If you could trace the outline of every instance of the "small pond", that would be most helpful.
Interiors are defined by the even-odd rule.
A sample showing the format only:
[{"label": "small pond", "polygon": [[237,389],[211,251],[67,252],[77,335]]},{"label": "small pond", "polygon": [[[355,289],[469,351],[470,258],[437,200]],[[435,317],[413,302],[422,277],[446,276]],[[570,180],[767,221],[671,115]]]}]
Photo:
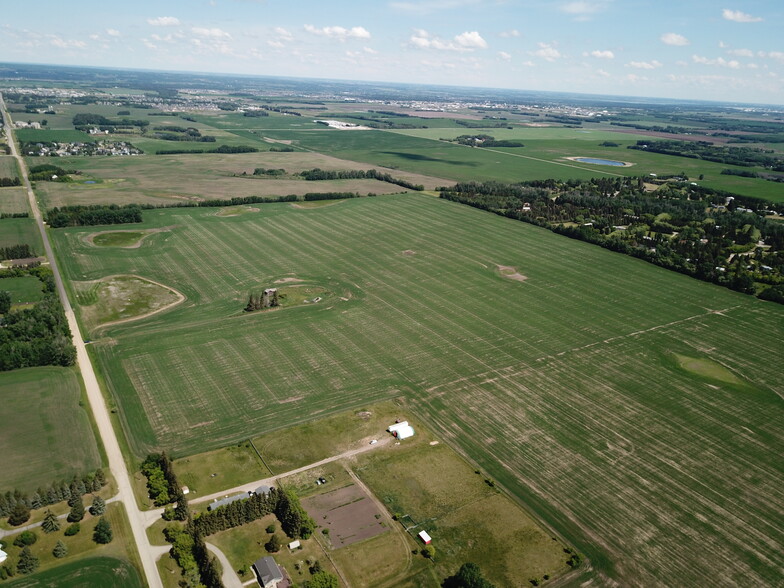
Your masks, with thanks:
[{"label": "small pond", "polygon": [[591,164],[612,166],[621,167],[625,166],[625,163],[620,161],[602,159],[594,158],[582,157],[574,158],[574,160],[583,163],[587,163]]}]

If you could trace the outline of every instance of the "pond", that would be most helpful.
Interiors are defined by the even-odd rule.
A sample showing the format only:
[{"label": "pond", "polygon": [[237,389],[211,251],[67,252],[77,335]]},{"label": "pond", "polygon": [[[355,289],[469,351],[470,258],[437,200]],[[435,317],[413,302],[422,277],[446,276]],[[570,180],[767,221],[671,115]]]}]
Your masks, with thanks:
[{"label": "pond", "polygon": [[622,167],[626,165],[624,162],[619,161],[602,159],[594,158],[582,157],[578,157],[573,160],[583,163],[586,163],[600,165],[614,166],[618,167]]}]

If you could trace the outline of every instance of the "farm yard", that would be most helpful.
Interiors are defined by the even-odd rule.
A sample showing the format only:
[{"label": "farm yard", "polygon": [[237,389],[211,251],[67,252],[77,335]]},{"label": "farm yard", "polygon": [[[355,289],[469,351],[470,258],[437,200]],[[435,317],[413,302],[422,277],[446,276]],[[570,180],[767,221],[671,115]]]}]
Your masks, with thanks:
[{"label": "farm yard", "polygon": [[[781,342],[784,324],[781,308],[533,227],[420,194],[343,201],[338,205],[301,210],[286,204],[260,204],[258,213],[221,217],[204,208],[145,211],[145,222],[133,230],[172,228],[148,237],[139,249],[91,246],[83,237],[101,228],[74,228],[52,231],[69,286],[114,275],[137,275],[182,292],[185,302],[151,317],[108,327],[90,347],[117,405],[130,445],[137,456],[161,447],[183,457],[381,399],[403,397],[442,436],[513,493],[592,560],[585,574],[607,583],[651,585],[676,577],[684,584],[699,584],[708,569],[718,585],[771,583],[782,575],[782,473]],[[336,293],[329,304],[242,313],[249,292],[291,277]],[[513,267],[526,281],[504,278],[498,267]]]}]

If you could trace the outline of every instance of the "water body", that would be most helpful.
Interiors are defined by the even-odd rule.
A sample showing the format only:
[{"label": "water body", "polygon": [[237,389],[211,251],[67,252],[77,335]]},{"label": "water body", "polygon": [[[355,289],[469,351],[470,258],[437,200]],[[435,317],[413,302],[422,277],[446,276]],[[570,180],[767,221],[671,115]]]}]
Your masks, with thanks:
[{"label": "water body", "polygon": [[97,181],[87,180],[89,181],[85,181],[84,184],[95,184],[96,182]]},{"label": "water body", "polygon": [[594,158],[590,158],[580,157],[573,160],[583,163],[587,163],[599,165],[605,165],[610,166],[623,167],[626,163],[619,161],[602,159]]}]

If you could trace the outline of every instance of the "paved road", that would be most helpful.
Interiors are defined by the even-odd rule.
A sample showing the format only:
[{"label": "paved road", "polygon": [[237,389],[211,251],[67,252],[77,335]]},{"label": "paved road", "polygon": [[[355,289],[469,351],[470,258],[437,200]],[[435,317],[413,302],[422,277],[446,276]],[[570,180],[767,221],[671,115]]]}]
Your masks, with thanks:
[{"label": "paved road", "polygon": [[125,507],[134,539],[139,552],[144,574],[150,588],[163,588],[156,566],[157,550],[152,549],[145,531],[145,517],[139,509],[135,500],[128,470],[113,428],[105,401],[99,386],[72,308],[68,299],[35,196],[30,183],[25,162],[19,154],[2,94],[0,94],[0,105],[6,125],[6,136],[13,156],[17,158],[22,179],[27,192],[31,210],[40,231],[46,254],[53,272],[56,285],[73,337],[77,352],[77,362],[83,378],[88,398],[107,456],[110,470],[118,485],[118,497]]},{"label": "paved road", "polygon": [[225,587],[226,588],[242,588],[243,584],[237,574],[232,567],[230,562],[221,550],[217,547],[209,542],[205,542],[208,549],[210,551],[215,555],[220,562],[222,567],[222,581]]},{"label": "paved road", "polygon": [[305,466],[267,478],[244,484],[233,488],[197,498],[190,498],[189,504],[195,504],[222,498],[225,496],[241,493],[246,493],[255,489],[262,485],[272,486],[278,479],[299,473],[342,459],[354,456],[388,444],[392,442],[393,438],[389,435],[385,435],[374,445],[366,444],[359,447]]}]

